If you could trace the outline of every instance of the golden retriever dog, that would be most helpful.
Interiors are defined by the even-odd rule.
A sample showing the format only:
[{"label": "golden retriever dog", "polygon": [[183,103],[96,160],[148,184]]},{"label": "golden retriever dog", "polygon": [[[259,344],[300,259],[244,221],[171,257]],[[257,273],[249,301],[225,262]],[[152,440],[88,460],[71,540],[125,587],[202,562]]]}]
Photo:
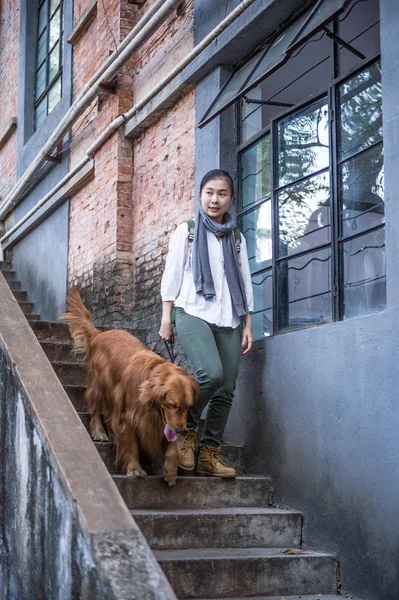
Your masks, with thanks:
[{"label": "golden retriever dog", "polygon": [[139,462],[139,449],[143,450],[152,458],[161,447],[165,453],[163,472],[165,481],[171,486],[176,483],[178,460],[176,444],[177,434],[186,428],[188,407],[198,399],[199,390],[197,382],[180,367],[168,362],[150,350],[133,335],[121,330],[99,331],[92,323],[91,314],[83,303],[78,291],[74,288],[69,293],[67,299],[67,312],[61,317],[67,322],[76,350],[85,353],[87,369],[87,381],[86,400],[91,417],[89,426],[94,440],[107,440],[108,436],[103,426],[103,419],[112,432],[116,449],[116,460],[121,463],[125,474],[140,478],[146,475]]}]

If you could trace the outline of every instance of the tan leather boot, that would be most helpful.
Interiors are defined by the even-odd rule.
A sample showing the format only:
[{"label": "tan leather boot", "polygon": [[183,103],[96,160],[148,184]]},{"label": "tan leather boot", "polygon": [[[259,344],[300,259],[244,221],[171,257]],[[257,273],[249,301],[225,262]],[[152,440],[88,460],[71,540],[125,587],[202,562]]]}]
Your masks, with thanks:
[{"label": "tan leather boot", "polygon": [[177,446],[178,453],[179,459],[179,467],[186,471],[190,471],[194,470],[195,464],[195,455],[197,447],[197,438],[196,436],[197,432],[197,428],[186,429],[186,432],[183,434],[179,434],[176,442]]},{"label": "tan leather boot", "polygon": [[225,478],[232,478],[236,477],[236,473],[235,469],[227,465],[220,453],[220,448],[209,446],[201,446],[197,467],[197,475],[211,476]]}]

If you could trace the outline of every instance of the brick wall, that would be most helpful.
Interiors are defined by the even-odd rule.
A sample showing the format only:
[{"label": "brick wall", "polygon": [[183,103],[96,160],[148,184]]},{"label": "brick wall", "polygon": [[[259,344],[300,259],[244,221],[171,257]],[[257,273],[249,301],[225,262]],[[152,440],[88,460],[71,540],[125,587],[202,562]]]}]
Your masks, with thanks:
[{"label": "brick wall", "polygon": [[[191,88],[173,108],[133,143],[124,137],[122,126],[95,155],[95,177],[70,200],[70,212],[68,262],[68,284],[78,286],[98,323],[113,326],[137,325],[148,329],[150,341],[155,339],[159,324],[160,307],[159,284],[170,233],[179,222],[193,215],[194,156],[194,115],[195,93]],[[117,93],[111,94],[101,91],[73,126],[70,150],[72,167],[78,162],[90,144],[116,116],[127,111],[145,88],[144,84],[151,86],[168,72],[193,44],[192,27],[193,0],[184,0],[179,10],[175,10],[151,38],[120,70],[116,77]],[[128,0],[110,0],[97,3],[97,14],[73,46],[73,91],[75,98],[90,78],[151,5],[153,0],[147,0],[140,9]],[[3,108],[0,118],[0,135],[17,111],[19,1],[10,0],[2,5],[1,13],[0,76],[0,100]],[[15,183],[16,161],[16,137],[15,133],[0,152],[1,186],[10,187]],[[87,6],[89,0],[74,0],[75,23]]]},{"label": "brick wall", "polygon": [[[148,341],[158,340],[160,307],[159,284],[170,233],[179,222],[193,215],[194,158],[194,91],[190,89],[171,111],[151,127],[134,145],[124,137],[122,127],[97,153],[95,159],[95,178],[71,200],[68,280],[70,285],[77,285],[97,322],[108,326],[135,326],[148,330]],[[145,67],[148,79],[165,75],[173,62],[178,60],[192,39],[181,32],[190,30],[192,18],[192,0],[186,0],[179,11],[174,11],[166,21],[117,74],[117,93],[112,95],[101,92],[75,124],[72,146],[72,163],[76,162],[90,143],[117,115],[127,111],[136,98],[134,82]],[[140,10],[126,0],[114,0],[103,5],[99,1],[96,18],[74,47],[74,89],[76,94],[99,65],[115,48],[151,3],[147,1]],[[171,43],[177,54],[164,53],[166,43]],[[83,11],[85,6],[81,1],[78,10]]]},{"label": "brick wall", "polygon": [[[19,2],[10,0],[0,4],[0,102],[1,109],[0,114],[0,139],[8,128],[12,118],[17,116],[19,56]],[[0,150],[0,199],[4,198],[16,181],[16,150],[17,139],[16,130]]]},{"label": "brick wall", "polygon": [[[170,15],[166,20],[154,33],[148,41],[134,56],[131,65],[134,70],[133,92],[135,102],[140,100],[179,62],[190,52],[194,45],[193,12],[194,0],[182,0],[181,4]],[[147,1],[139,16],[154,2]]]},{"label": "brick wall", "polygon": [[147,343],[154,344],[160,340],[158,334],[161,312],[160,283],[170,235],[177,225],[193,216],[194,204],[194,141],[195,91],[191,90],[166,114],[134,143],[133,210],[134,302],[133,325],[147,330]]},{"label": "brick wall", "polygon": [[[125,139],[122,127],[100,148],[95,157],[95,178],[71,199],[68,269],[68,283],[79,288],[96,321],[108,326],[128,326],[131,322],[132,296],[132,196],[131,191],[133,166],[131,142]],[[137,8],[126,0],[115,0],[104,4],[99,1],[96,17],[74,47],[74,88],[76,94],[135,24],[137,17]],[[100,92],[74,125],[71,163],[77,162],[94,138],[100,134],[113,119],[130,108],[132,104],[132,83],[131,70],[128,63],[117,73],[117,94]]]}]

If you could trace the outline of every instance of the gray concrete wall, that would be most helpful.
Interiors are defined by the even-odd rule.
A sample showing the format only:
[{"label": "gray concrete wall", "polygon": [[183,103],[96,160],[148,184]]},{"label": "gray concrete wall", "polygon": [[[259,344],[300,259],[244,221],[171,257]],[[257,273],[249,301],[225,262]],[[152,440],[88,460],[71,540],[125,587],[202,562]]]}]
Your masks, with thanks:
[{"label": "gray concrete wall", "polygon": [[[57,320],[65,307],[68,239],[68,202],[39,224],[36,228],[13,247],[14,266],[30,301],[34,302],[35,310],[46,320]],[[33,109],[35,58],[36,54],[32,50],[35,46],[37,21],[36,17],[37,5],[36,1],[21,0],[20,33],[18,115],[18,153],[17,176],[20,177],[28,167],[71,104],[72,88],[72,46],[64,42],[63,58],[62,91],[62,99],[38,129],[34,132],[34,113]],[[66,135],[61,164],[49,163],[45,164],[39,175],[35,177],[25,196],[17,206],[10,220],[15,223],[23,216],[65,176],[69,168],[69,152],[65,150],[68,139]],[[72,30],[73,2],[64,2],[64,38]]]},{"label": "gray concrete wall", "polygon": [[79,530],[78,522],[55,470],[44,441],[33,424],[32,417],[27,409],[27,401],[16,380],[5,354],[0,349],[0,388],[1,410],[0,433],[2,441],[0,459],[0,490],[2,511],[0,522],[0,595],[3,600],[45,598],[106,598],[105,586],[100,582],[87,539]]},{"label": "gray concrete wall", "polygon": [[177,600],[141,533],[130,514],[103,462],[21,311],[6,282],[0,273],[0,599],[5,600],[39,600]]},{"label": "gray concrete wall", "polygon": [[67,284],[67,273],[69,218],[69,202],[67,201],[51,215],[39,226],[25,236],[13,249],[13,267],[17,273],[17,277],[21,282],[21,289],[28,291],[28,300],[34,303],[34,312],[39,313],[42,320],[51,321],[57,321],[65,309],[65,304]]},{"label": "gray concrete wall", "polygon": [[399,405],[398,401],[399,305],[398,235],[399,205],[397,198],[399,183],[398,143],[399,137],[399,56],[397,51],[399,35],[399,5],[396,0],[381,0],[381,21],[386,213],[387,309],[380,313],[277,336],[257,343],[254,352],[243,360],[236,401],[226,436],[228,440],[244,443],[250,472],[270,474],[275,480],[278,502],[303,511],[305,517],[304,544],[338,552],[341,560],[341,579],[343,588],[365,600],[397,600],[399,596]]}]

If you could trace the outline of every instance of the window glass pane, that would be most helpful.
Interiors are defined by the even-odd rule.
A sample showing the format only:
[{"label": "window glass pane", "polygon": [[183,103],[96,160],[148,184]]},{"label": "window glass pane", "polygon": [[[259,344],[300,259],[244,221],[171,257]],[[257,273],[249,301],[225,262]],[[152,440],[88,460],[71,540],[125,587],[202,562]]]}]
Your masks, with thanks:
[{"label": "window glass pane", "polygon": [[215,113],[223,106],[233,100],[236,95],[256,65],[259,60],[261,55],[265,51],[263,49],[259,52],[240,69],[233,75],[226,87],[217,100],[212,109],[211,114]]},{"label": "window glass pane", "polygon": [[46,119],[47,115],[47,96],[45,96],[41,102],[38,105],[35,110],[35,122],[36,128],[39,127],[42,122]]},{"label": "window glass pane", "polygon": [[254,339],[258,340],[273,334],[272,286],[272,271],[270,269],[252,277],[254,300],[254,312],[252,316],[252,323]]},{"label": "window glass pane", "polygon": [[333,79],[332,53],[333,49],[333,41],[326,36],[325,32],[319,32],[292,55],[288,61],[256,87],[249,91],[244,98],[261,100],[273,104],[256,104],[242,100],[242,141],[248,139],[262,129],[268,126],[272,120],[292,106],[304,101],[313,94],[325,91]]},{"label": "window glass pane", "polygon": [[49,43],[50,50],[58,40],[60,36],[61,28],[61,13],[60,9],[58,9],[52,18],[50,22],[50,45]]},{"label": "window glass pane", "polygon": [[298,112],[278,123],[278,186],[285,185],[319,170],[328,167],[329,161],[328,104],[325,98]]},{"label": "window glass pane", "polygon": [[[315,32],[327,21],[332,19],[337,10],[341,9],[346,0],[326,0],[319,7],[303,31],[301,29],[311,14],[314,7],[288,26],[262,56],[261,52],[256,58],[261,57],[257,67],[256,60],[252,59],[251,67],[256,67],[248,79],[252,69],[248,69],[249,62],[238,71],[225,88],[220,92],[212,109],[206,115],[206,120],[216,115],[227,103],[245,94],[250,94],[250,89],[256,85],[263,79],[267,78],[282,65],[292,51],[295,51],[299,44],[303,43],[305,38]],[[245,75],[242,70],[246,70]]]},{"label": "window glass pane", "polygon": [[347,318],[382,310],[386,307],[386,282],[385,259],[385,230],[382,228],[354,239],[343,244],[344,286],[344,316]]},{"label": "window glass pane", "polygon": [[332,317],[331,270],[331,250],[328,248],[279,263],[277,271],[277,291],[280,302],[279,307],[279,329],[303,327],[330,321]]},{"label": "window glass pane", "polygon": [[48,113],[50,113],[55,107],[57,105],[61,98],[61,76],[52,86],[49,90],[48,95]]},{"label": "window glass pane", "polygon": [[60,4],[60,0],[50,0],[50,15],[52,15],[58,7]]},{"label": "window glass pane", "polygon": [[260,77],[265,74],[285,59],[287,49],[297,35],[304,22],[305,22],[309,15],[310,11],[308,11],[282,32],[280,36],[276,39],[260,62],[251,78],[251,82],[255,82]]},{"label": "window glass pane", "polygon": [[241,178],[242,206],[244,210],[263,198],[271,192],[271,168],[270,145],[270,135],[266,135],[261,141],[252,146],[241,155]]},{"label": "window glass pane", "polygon": [[[353,0],[344,12],[339,19],[339,34],[342,39],[349,43],[366,57],[371,57],[379,52],[380,48],[379,23],[379,4],[378,0],[364,0],[360,2]],[[339,60],[340,58],[340,74],[344,75],[362,60],[344,47],[340,47]]]},{"label": "window glass pane", "polygon": [[340,86],[339,91],[340,112],[339,143],[339,153],[340,159],[344,159],[381,140],[382,136],[381,76],[379,62],[363,70]]},{"label": "window glass pane", "polygon": [[54,77],[55,77],[59,70],[60,65],[60,61],[59,59],[60,57],[59,42],[58,42],[50,53],[49,58],[49,83],[51,82]]},{"label": "window glass pane", "polygon": [[248,255],[251,272],[257,271],[270,265],[272,257],[272,228],[271,205],[271,200],[268,200],[256,209],[246,214],[241,217],[241,228],[247,244]]},{"label": "window glass pane", "polygon": [[326,172],[284,189],[278,193],[279,221],[279,251],[281,257],[306,250],[330,242],[330,194],[329,173]]},{"label": "window glass pane", "polygon": [[313,16],[297,38],[294,43],[297,45],[314,31],[321,26],[332,19],[332,18],[337,12],[341,10],[347,0],[325,0],[317,9]]},{"label": "window glass pane", "polygon": [[[219,96],[209,115],[206,115],[206,117],[216,113],[222,107],[230,101],[234,99],[239,92],[245,90],[255,83],[256,78],[260,77],[266,73],[269,69],[273,68],[285,59],[285,52],[309,14],[309,11],[284,31],[282,33],[265,52],[265,48],[259,52],[241,68],[236,72],[224,90]],[[252,75],[248,83],[246,81],[251,73],[256,68],[256,74]],[[261,61],[258,67],[257,64]]]},{"label": "window glass pane", "polygon": [[44,63],[39,69],[36,74],[36,85],[35,98],[39,98],[41,94],[42,94],[46,87],[46,63]]},{"label": "window glass pane", "polygon": [[48,13],[48,4],[47,0],[44,0],[39,9],[38,29],[39,35],[40,35],[46,26],[47,25]]},{"label": "window glass pane", "polygon": [[342,237],[347,237],[384,223],[384,181],[383,146],[380,144],[366,151],[347,161],[340,166],[339,190],[341,206],[342,230]]},{"label": "window glass pane", "polygon": [[39,39],[38,41],[37,52],[37,64],[38,66],[42,63],[46,56],[47,50],[47,28],[42,34]]}]

